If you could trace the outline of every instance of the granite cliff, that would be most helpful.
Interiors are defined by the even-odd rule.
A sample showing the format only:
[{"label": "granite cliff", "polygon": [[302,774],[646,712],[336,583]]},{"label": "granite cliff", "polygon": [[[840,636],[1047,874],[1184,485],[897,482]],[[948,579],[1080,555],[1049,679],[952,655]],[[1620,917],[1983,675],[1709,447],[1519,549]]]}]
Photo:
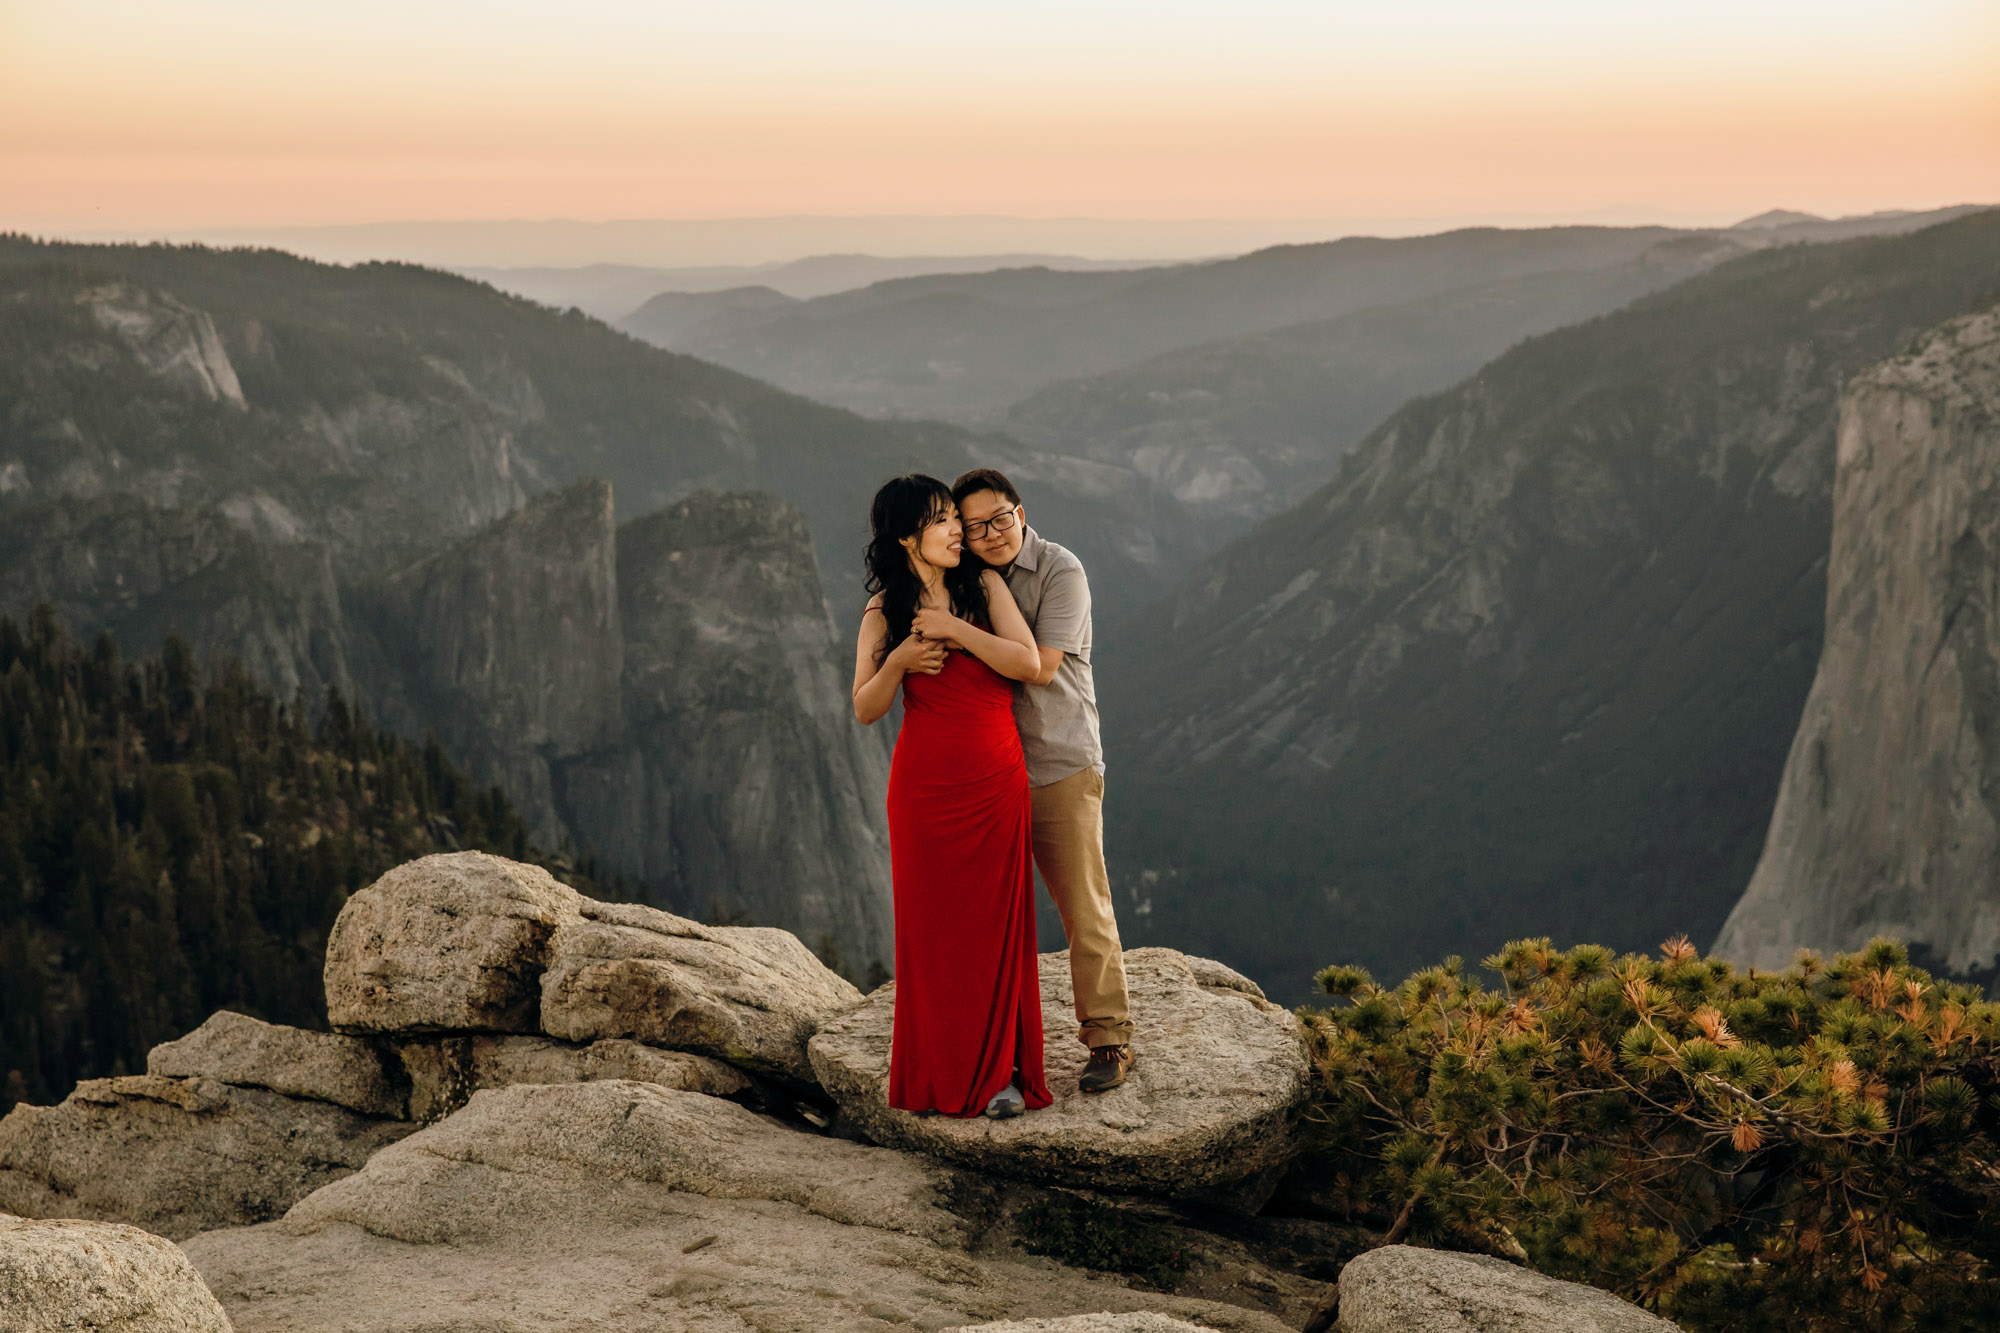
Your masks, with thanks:
[{"label": "granite cliff", "polygon": [[1853,950],[1880,933],[1907,940],[1937,968],[1990,982],[2000,968],[2000,308],[1950,322],[1926,335],[1916,349],[1855,376],[1841,403],[1823,651],[1784,772],[1767,838],[1749,886],[1722,928],[1714,952],[1771,970],[1789,965],[1796,949]]},{"label": "granite cliff", "polygon": [[539,845],[585,848],[658,900],[693,915],[745,920],[789,928],[861,974],[893,957],[881,747],[853,722],[843,666],[803,517],[793,506],[764,494],[693,495],[660,512],[614,527],[611,487],[588,480],[544,495],[473,535],[356,590],[361,685],[390,728],[418,735],[428,727],[476,778],[503,786]]}]

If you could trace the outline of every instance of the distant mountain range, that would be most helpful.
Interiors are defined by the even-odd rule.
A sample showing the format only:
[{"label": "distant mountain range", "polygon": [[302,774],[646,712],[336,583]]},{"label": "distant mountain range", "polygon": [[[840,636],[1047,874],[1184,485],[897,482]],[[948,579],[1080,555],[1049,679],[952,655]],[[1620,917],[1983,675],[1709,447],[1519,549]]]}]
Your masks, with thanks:
[{"label": "distant mountain range", "polygon": [[1650,247],[1672,237],[1709,236],[1752,247],[1810,242],[1915,229],[1963,214],[1964,208],[1827,220],[1802,215],[1754,218],[1736,228],[1704,231],[1658,227],[1473,228],[1402,238],[1351,236],[1338,241],[1277,246],[1235,258],[1110,274],[1019,270],[895,280],[798,303],[765,302],[752,314],[741,297],[718,293],[713,323],[693,316],[700,303],[678,298],[663,321],[643,306],[620,323],[637,336],[723,364],[806,395],[873,415],[929,416],[989,425],[1012,404],[1062,381],[1114,372],[1154,356],[1500,280],[1629,264]]},{"label": "distant mountain range", "polygon": [[1710,939],[1755,865],[1822,637],[1837,397],[1848,378],[1937,322],[2000,296],[2000,212],[1987,212],[1897,238],[1775,248],[1740,258],[1609,314],[1525,342],[1450,391],[1416,399],[1391,416],[1341,464],[1334,481],[1197,568],[1176,596],[1101,638],[1099,677],[1111,771],[1107,810],[1126,943],[1197,939],[1285,995],[1302,996],[1315,967],[1357,959],[1387,977],[1453,952],[1475,960],[1508,938],[1541,934],[1643,949],[1676,932]]},{"label": "distant mountain range", "polygon": [[559,308],[575,307],[614,324],[662,293],[696,294],[748,287],[768,289],[794,299],[809,299],[897,278],[937,274],[986,272],[1006,268],[1042,267],[1063,271],[1115,270],[1155,266],[1155,260],[1096,260],[1064,255],[1024,254],[933,256],[881,256],[862,254],[824,254],[773,264],[667,268],[599,263],[577,267],[446,267],[450,271],[489,283],[501,290]]}]

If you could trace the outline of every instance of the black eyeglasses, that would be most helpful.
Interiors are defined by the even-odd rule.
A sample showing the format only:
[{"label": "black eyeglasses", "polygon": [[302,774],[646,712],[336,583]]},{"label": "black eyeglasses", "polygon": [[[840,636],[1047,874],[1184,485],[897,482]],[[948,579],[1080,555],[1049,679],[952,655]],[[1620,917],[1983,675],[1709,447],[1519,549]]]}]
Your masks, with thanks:
[{"label": "black eyeglasses", "polygon": [[1004,533],[1012,530],[1016,523],[1019,507],[1017,506],[1012,509],[985,520],[969,522],[963,525],[963,537],[968,540],[976,540],[984,537],[989,532]]}]

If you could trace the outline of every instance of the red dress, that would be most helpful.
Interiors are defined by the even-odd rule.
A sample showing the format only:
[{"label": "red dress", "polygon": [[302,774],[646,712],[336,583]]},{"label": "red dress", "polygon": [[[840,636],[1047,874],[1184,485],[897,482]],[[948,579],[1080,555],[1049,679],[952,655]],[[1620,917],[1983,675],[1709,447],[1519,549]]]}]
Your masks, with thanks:
[{"label": "red dress", "polygon": [[895,993],[888,1101],[892,1107],[975,1117],[1018,1073],[1028,1108],[1045,1107],[1053,1101],[1045,1082],[1032,875],[1030,795],[1012,702],[1013,684],[968,652],[953,650],[936,677],[912,673],[903,678],[904,719],[894,748],[887,798],[895,920]]}]

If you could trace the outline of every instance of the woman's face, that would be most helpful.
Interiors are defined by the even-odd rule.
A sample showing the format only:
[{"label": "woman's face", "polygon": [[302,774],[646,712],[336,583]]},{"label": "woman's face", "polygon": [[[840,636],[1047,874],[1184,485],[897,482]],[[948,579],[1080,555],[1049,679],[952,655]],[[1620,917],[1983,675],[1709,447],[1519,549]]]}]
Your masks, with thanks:
[{"label": "woman's face", "polygon": [[904,547],[911,552],[913,562],[922,562],[938,568],[956,567],[962,559],[962,527],[955,505],[948,502],[932,515],[931,520],[913,536],[903,539]]}]

